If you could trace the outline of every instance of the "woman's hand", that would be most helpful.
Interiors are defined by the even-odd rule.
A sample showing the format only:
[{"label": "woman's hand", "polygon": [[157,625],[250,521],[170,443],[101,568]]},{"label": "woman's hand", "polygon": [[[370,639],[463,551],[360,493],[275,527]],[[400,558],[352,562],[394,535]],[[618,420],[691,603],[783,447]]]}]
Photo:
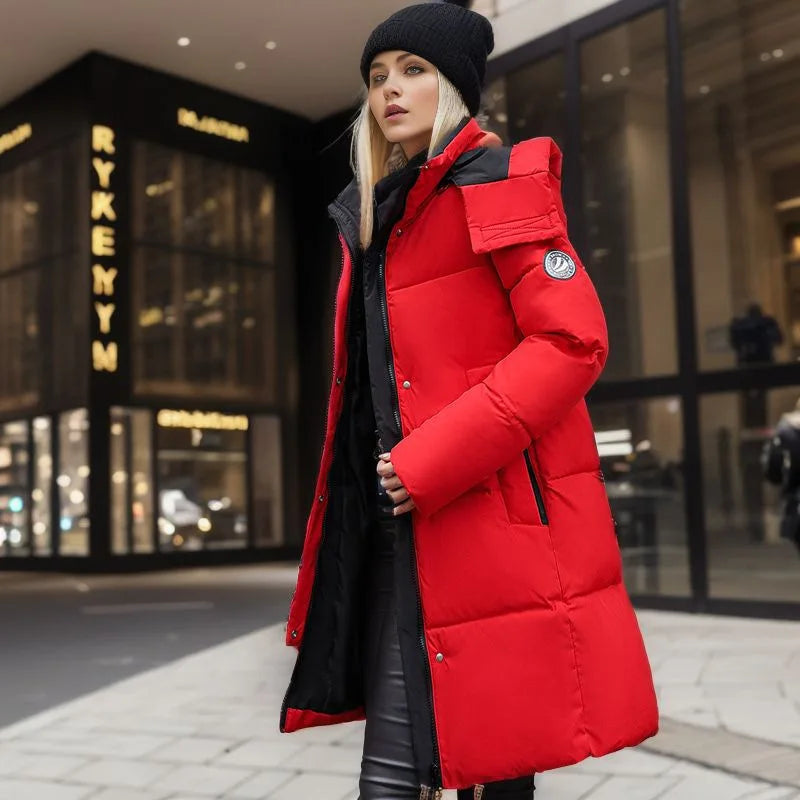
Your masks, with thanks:
[{"label": "woman's hand", "polygon": [[380,483],[395,504],[393,511],[394,516],[405,513],[415,508],[414,502],[396,474],[390,458],[392,458],[390,453],[381,453],[376,468],[378,474],[381,478]]}]

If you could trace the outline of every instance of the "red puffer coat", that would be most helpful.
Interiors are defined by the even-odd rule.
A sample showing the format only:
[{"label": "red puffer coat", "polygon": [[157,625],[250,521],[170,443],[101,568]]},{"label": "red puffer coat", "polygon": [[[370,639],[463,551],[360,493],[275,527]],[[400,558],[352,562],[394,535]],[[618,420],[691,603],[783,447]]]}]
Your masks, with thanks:
[{"label": "red puffer coat", "polygon": [[[658,714],[650,669],[637,622],[622,581],[621,560],[584,396],[601,372],[607,356],[607,330],[596,292],[568,239],[560,189],[561,154],[551,138],[530,139],[511,148],[482,148],[483,133],[472,119],[420,171],[385,251],[385,296],[402,437],[390,450],[395,470],[417,505],[408,517],[412,572],[419,595],[421,652],[429,682],[434,779],[447,788],[460,788],[559,767],[634,745],[657,732]],[[288,619],[287,642],[301,649],[282,713],[282,731],[363,718],[358,668],[359,556],[364,522],[346,490],[354,480],[374,486],[374,465],[337,467],[358,440],[358,386],[349,324],[355,256],[343,230],[344,261],[336,308],[334,374],[315,503],[309,516],[301,568]]]}]

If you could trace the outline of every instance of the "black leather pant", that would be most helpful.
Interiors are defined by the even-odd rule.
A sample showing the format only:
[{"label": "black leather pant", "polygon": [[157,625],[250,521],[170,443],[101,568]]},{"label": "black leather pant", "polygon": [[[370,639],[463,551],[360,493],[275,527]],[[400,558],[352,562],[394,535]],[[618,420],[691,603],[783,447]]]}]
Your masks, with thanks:
[{"label": "black leather pant", "polygon": [[[381,516],[379,512],[370,554],[364,658],[366,723],[360,782],[360,800],[418,800],[420,792],[415,766],[411,729],[397,628],[393,582],[393,543],[397,518]],[[533,776],[525,778],[486,784],[482,800],[532,800],[534,791]],[[458,791],[458,800],[473,800],[474,790],[468,789]]]}]

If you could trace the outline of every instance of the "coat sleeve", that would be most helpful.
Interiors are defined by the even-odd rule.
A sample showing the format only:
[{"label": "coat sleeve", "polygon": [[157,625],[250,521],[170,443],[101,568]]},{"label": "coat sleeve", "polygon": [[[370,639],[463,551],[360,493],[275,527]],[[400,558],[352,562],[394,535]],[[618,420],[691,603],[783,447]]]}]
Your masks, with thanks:
[{"label": "coat sleeve", "polygon": [[608,350],[606,322],[594,286],[568,238],[560,188],[561,153],[551,139],[535,139],[512,148],[508,180],[461,188],[473,250],[488,254],[509,297],[521,341],[483,379],[412,431],[391,450],[395,471],[423,516],[433,514],[504,466],[562,418],[584,397],[604,367]]}]

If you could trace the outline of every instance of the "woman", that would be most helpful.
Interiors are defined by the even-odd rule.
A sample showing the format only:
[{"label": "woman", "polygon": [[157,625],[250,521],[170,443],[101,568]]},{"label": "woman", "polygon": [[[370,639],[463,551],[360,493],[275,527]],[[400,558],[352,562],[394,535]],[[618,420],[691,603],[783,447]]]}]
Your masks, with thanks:
[{"label": "woman", "polygon": [[460,789],[459,797],[532,798],[533,774],[638,743],[657,732],[657,710],[650,669],[634,614],[621,580],[621,562],[584,396],[601,371],[607,356],[607,327],[595,292],[568,239],[560,189],[561,154],[551,139],[532,139],[507,149],[474,122],[493,34],[487,19],[460,6],[428,2],[403,9],[374,29],[360,61],[368,96],[354,130],[354,180],[329,208],[343,244],[343,268],[336,301],[333,379],[320,469],[287,629],[287,643],[300,649],[280,717],[283,731],[366,718],[360,799],[441,797],[441,788]]}]

